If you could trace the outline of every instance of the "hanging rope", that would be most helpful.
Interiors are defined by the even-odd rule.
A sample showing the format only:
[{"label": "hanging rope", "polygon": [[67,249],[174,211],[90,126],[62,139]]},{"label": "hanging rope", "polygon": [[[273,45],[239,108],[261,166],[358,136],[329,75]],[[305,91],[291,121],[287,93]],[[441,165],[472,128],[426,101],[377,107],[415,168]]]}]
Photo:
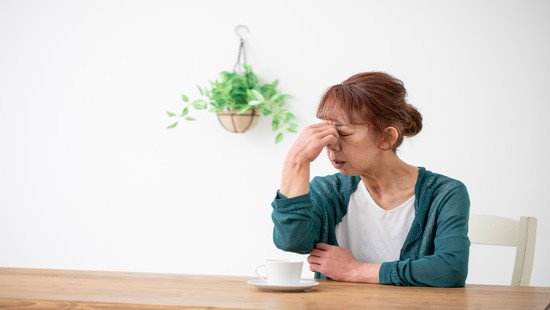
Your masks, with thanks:
[{"label": "hanging rope", "polygon": [[243,65],[247,63],[246,58],[245,41],[242,35],[239,33],[239,29],[241,28],[245,29],[247,33],[249,32],[249,28],[247,26],[243,25],[237,25],[234,30],[240,40],[239,43],[238,57],[233,69],[233,72],[236,72],[238,69],[238,73],[242,73],[242,69]]}]

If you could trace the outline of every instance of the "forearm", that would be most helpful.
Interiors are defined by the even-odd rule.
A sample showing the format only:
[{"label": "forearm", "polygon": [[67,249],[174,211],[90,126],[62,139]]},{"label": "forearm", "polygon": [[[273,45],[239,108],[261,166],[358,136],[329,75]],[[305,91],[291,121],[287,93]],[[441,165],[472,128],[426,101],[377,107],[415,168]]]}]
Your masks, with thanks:
[{"label": "forearm", "polygon": [[276,246],[281,250],[304,254],[308,253],[314,246],[319,237],[320,231],[319,216],[314,216],[314,207],[309,193],[290,198],[286,197],[279,191],[272,203],[273,210],[272,215],[272,219],[274,224],[273,239]]},{"label": "forearm", "polygon": [[290,198],[306,194],[309,192],[310,166],[309,162],[306,163],[297,161],[293,156],[289,154],[284,164],[281,185],[279,190],[281,194],[289,198]]},{"label": "forearm", "polygon": [[427,256],[415,260],[407,259],[401,261],[389,262],[385,263],[381,266],[380,279],[380,284],[422,286],[445,287],[457,287],[464,286],[468,268],[468,253],[466,248],[464,251],[457,251],[452,254],[444,253]]}]

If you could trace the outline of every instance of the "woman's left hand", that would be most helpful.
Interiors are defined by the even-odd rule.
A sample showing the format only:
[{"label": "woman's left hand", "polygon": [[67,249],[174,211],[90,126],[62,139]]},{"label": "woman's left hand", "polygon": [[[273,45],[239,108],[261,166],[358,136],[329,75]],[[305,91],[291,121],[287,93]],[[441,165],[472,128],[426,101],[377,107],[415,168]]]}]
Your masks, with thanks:
[{"label": "woman's left hand", "polygon": [[314,272],[318,272],[334,280],[341,281],[357,282],[357,276],[360,272],[362,265],[359,261],[358,262],[349,250],[336,246],[330,245],[323,243],[318,243],[314,249],[308,254],[310,254],[307,260],[310,265],[310,270]]}]

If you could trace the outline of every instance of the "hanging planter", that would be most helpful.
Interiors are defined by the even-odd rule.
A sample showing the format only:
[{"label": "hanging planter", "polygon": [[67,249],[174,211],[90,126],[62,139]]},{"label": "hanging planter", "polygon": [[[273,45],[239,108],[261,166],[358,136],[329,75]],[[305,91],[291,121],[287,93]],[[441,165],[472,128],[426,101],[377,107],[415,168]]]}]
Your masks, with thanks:
[{"label": "hanging planter", "polygon": [[260,113],[256,109],[252,109],[240,114],[236,111],[232,111],[220,112],[217,113],[218,119],[221,125],[227,130],[231,132],[239,133],[243,133],[255,127],[258,122],[260,117]]},{"label": "hanging planter", "polygon": [[[243,39],[238,30],[243,27],[248,30],[246,26],[239,25],[234,29],[240,39],[239,51],[237,61],[232,71],[222,71],[218,80],[209,81],[209,86],[203,87],[197,86],[202,97],[191,102],[185,94],[181,96],[184,106],[180,113],[167,112],[169,117],[182,119],[186,121],[192,121],[196,120],[189,115],[190,109],[205,110],[216,113],[220,124],[229,131],[239,133],[245,132],[255,127],[261,115],[270,116],[276,144],[284,138],[284,132],[296,133],[298,125],[295,121],[295,116],[285,108],[285,101],[292,96],[277,91],[278,79],[271,83],[261,83],[253,71],[250,65],[246,64],[246,56]],[[172,129],[178,125],[178,121],[174,121],[167,128]]]}]

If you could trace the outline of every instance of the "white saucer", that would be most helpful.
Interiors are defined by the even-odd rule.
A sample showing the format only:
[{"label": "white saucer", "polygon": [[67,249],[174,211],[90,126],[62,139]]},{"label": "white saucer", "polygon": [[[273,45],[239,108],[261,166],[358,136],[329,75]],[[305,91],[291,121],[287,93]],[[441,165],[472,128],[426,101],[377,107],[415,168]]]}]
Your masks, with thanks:
[{"label": "white saucer", "polygon": [[247,281],[247,283],[256,287],[263,290],[278,291],[304,291],[312,288],[318,285],[319,283],[315,281],[309,280],[300,280],[298,284],[292,285],[285,285],[269,284],[266,280],[259,278],[261,279],[254,279]]}]

